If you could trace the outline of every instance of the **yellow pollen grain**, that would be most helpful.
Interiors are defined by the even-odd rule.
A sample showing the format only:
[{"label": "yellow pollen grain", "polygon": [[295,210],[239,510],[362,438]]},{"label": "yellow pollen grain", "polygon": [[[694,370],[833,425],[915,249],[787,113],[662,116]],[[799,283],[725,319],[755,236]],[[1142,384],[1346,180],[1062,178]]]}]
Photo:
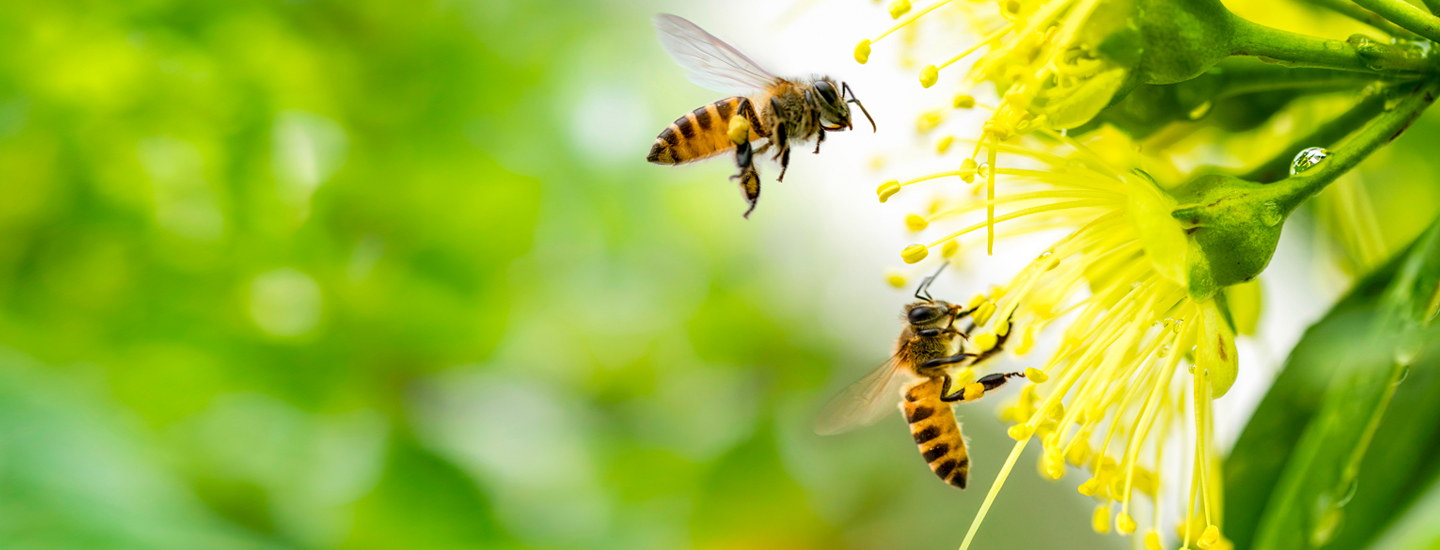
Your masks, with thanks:
[{"label": "yellow pollen grain", "polygon": [[977,382],[973,382],[965,385],[963,392],[964,396],[963,401],[972,401],[978,399],[984,395],[984,385]]},{"label": "yellow pollen grain", "polygon": [[1034,430],[1026,424],[1018,424],[1008,429],[1007,432],[1010,437],[1018,441],[1023,441],[1028,439],[1034,432]]},{"label": "yellow pollen grain", "polygon": [[1162,550],[1162,545],[1160,537],[1157,532],[1152,530],[1147,533],[1144,538],[1144,545],[1147,550]]},{"label": "yellow pollen grain", "polygon": [[1108,533],[1110,529],[1109,515],[1110,511],[1108,505],[1098,505],[1092,516],[1092,527],[1095,532],[1103,534]]},{"label": "yellow pollen grain", "polygon": [[900,191],[901,187],[897,180],[890,180],[883,183],[877,188],[877,192],[880,202],[884,203],[892,196]]},{"label": "yellow pollen grain", "polygon": [[960,247],[958,240],[952,240],[945,242],[942,248],[942,257],[949,258],[955,255],[958,251]]},{"label": "yellow pollen grain", "polygon": [[898,19],[910,11],[912,6],[908,0],[895,0],[889,4],[887,9],[893,19]]},{"label": "yellow pollen grain", "polygon": [[1127,513],[1123,512],[1117,515],[1115,526],[1116,532],[1123,535],[1128,535],[1134,532],[1138,526],[1131,516]]},{"label": "yellow pollen grain", "polygon": [[971,337],[971,341],[979,351],[984,352],[994,349],[998,342],[998,338],[994,332],[990,331],[987,331],[976,334]]},{"label": "yellow pollen grain", "polygon": [[906,263],[911,264],[917,263],[928,256],[928,250],[924,245],[918,244],[913,244],[906,247],[902,252],[902,258]]},{"label": "yellow pollen grain", "polygon": [[973,314],[974,321],[977,326],[982,326],[986,325],[997,309],[993,301],[985,300]]},{"label": "yellow pollen grain", "polygon": [[1030,382],[1038,384],[1048,381],[1049,377],[1044,371],[1032,367],[1025,369],[1025,376]]},{"label": "yellow pollen grain", "polygon": [[907,276],[895,270],[888,270],[886,273],[886,282],[891,286],[897,288],[903,288],[908,286]]},{"label": "yellow pollen grain", "polygon": [[867,39],[861,39],[854,49],[854,57],[859,64],[867,64],[871,51],[871,40]]},{"label": "yellow pollen grain", "polygon": [[919,77],[920,82],[924,88],[931,88],[938,80],[938,68],[934,65],[926,65],[921,70]]},{"label": "yellow pollen grain", "polygon": [[942,154],[946,153],[953,143],[955,137],[946,135],[938,140],[935,147],[937,153]]},{"label": "yellow pollen grain", "polygon": [[924,230],[928,225],[928,221],[921,215],[911,213],[905,219],[905,225],[912,231],[918,232]]}]

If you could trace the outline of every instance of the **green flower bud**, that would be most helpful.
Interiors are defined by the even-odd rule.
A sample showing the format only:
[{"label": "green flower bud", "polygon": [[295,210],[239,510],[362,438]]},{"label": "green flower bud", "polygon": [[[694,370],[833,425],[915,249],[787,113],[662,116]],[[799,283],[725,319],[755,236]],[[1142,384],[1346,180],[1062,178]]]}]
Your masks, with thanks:
[{"label": "green flower bud", "polygon": [[1203,73],[1217,62],[1233,53],[1232,42],[1238,18],[1229,12],[1219,0],[1141,0],[1139,27],[1144,50],[1137,71],[1140,81],[1147,84],[1168,84],[1188,80]]},{"label": "green flower bud", "polygon": [[1271,259],[1279,239],[1284,220],[1300,202],[1285,186],[1260,184],[1225,175],[1205,175],[1194,180],[1174,192],[1180,203],[1170,214],[1181,225],[1188,239],[1187,280],[1191,295],[1199,299],[1207,298],[1223,287],[1250,281],[1262,272]]}]

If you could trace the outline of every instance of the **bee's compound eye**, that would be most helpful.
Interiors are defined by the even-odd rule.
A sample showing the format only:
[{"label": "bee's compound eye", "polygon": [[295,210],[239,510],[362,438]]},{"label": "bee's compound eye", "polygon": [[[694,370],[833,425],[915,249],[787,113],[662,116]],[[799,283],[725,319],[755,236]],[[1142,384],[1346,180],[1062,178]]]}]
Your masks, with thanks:
[{"label": "bee's compound eye", "polygon": [[937,318],[940,314],[937,308],[926,306],[921,306],[910,309],[907,315],[908,323],[916,325],[932,321]]},{"label": "bee's compound eye", "polygon": [[835,104],[838,100],[838,93],[834,85],[827,81],[821,81],[815,84],[815,88],[825,100],[828,103]]}]

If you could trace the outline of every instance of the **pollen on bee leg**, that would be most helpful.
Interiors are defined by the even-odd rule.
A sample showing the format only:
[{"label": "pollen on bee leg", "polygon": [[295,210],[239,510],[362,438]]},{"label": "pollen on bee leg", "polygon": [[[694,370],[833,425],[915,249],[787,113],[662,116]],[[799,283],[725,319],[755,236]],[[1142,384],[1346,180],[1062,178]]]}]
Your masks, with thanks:
[{"label": "pollen on bee leg", "polygon": [[739,144],[748,141],[749,135],[751,130],[751,126],[746,116],[733,116],[730,120],[727,132],[727,136],[732,143]]},{"label": "pollen on bee leg", "polygon": [[966,384],[963,391],[964,401],[972,401],[978,399],[984,395],[985,390],[984,385],[977,382]]}]

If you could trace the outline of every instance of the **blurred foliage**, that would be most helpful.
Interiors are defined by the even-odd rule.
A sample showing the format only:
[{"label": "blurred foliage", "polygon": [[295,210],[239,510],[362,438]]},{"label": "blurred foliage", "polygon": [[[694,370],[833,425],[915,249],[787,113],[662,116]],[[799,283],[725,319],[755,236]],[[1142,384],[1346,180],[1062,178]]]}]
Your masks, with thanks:
[{"label": "blurred foliage", "polygon": [[[1387,528],[1402,523],[1407,511],[1428,492],[1435,490],[1440,466],[1440,356],[1440,330],[1429,326],[1440,298],[1440,225],[1437,221],[1405,252],[1367,277],[1319,323],[1310,329],[1292,354],[1280,376],[1252,418],[1226,462],[1227,534],[1241,549],[1368,548]],[[1421,523],[1433,523],[1434,510],[1413,510]]]},{"label": "blurred foliage", "polygon": [[[847,379],[882,360],[890,334],[876,334],[872,356],[840,359],[839,337],[820,330],[820,291],[768,258],[763,226],[742,223],[721,169],[662,172],[639,161],[658,127],[709,96],[689,86],[653,42],[646,7],[556,1],[77,1],[0,3],[0,235],[0,548],[795,548],[952,546],[980,497],[936,484],[897,418],[885,428],[823,442],[808,432],[812,403],[834,370]],[[1022,495],[1064,495],[1047,506],[1086,507],[1072,489],[1026,480],[997,505],[992,539],[1051,546],[1084,531],[1083,518],[1013,534],[1036,505]],[[975,450],[977,464],[1000,464],[1002,447]],[[972,429],[981,442],[1004,437],[994,426]],[[706,182],[686,187],[658,185],[679,176]],[[626,126],[643,125],[635,142],[620,141]]]}]

